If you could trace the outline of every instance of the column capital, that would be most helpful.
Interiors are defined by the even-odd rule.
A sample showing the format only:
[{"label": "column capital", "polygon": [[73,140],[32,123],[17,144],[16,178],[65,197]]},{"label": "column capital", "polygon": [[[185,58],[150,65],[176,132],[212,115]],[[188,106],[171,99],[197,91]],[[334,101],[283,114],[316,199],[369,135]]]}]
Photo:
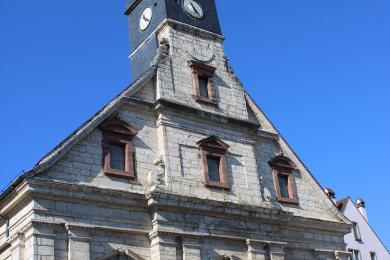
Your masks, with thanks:
[{"label": "column capital", "polygon": [[337,251],[335,252],[336,260],[346,260],[350,259],[351,253],[346,251]]}]

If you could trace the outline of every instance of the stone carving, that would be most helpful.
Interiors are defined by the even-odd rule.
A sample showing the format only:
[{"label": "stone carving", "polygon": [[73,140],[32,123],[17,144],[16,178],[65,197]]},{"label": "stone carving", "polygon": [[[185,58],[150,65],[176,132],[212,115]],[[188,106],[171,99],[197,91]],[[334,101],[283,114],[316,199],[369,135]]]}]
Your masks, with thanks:
[{"label": "stone carving", "polygon": [[[263,187],[262,192],[263,200],[266,202],[271,202],[272,198],[272,196],[271,192],[268,188],[264,187]],[[265,186],[264,185],[264,179],[262,175],[260,178],[260,182],[261,186]]]},{"label": "stone carving", "polygon": [[270,190],[268,188],[264,188],[263,191],[263,193],[264,201],[269,202],[271,202],[272,198],[272,196]]},{"label": "stone carving", "polygon": [[147,179],[147,189],[150,193],[151,192],[157,189],[164,189],[166,185],[165,178],[165,164],[162,158],[158,158],[160,159],[156,159],[153,163],[154,165],[154,169],[150,172],[149,173]]},{"label": "stone carving", "polygon": [[224,58],[224,61],[226,69],[228,72],[228,73],[233,74],[234,74],[234,69],[230,66],[229,62],[229,58],[226,56],[222,57]]},{"label": "stone carving", "polygon": [[169,57],[170,53],[169,54],[170,49],[170,45],[168,40],[166,38],[162,38],[159,44],[159,49],[158,47],[157,53],[153,61],[152,65],[156,65],[161,61],[168,57]]},{"label": "stone carving", "polygon": [[214,53],[213,54],[211,50],[205,48],[201,49],[202,48],[195,48],[195,47],[190,51],[188,52],[189,56],[193,59],[200,62],[208,64],[212,62],[216,57]]}]

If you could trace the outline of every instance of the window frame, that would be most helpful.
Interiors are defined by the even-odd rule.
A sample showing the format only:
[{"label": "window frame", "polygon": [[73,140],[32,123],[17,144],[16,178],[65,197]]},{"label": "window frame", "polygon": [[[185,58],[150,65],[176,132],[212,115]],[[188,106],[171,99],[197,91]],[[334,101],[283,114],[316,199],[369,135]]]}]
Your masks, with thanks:
[{"label": "window frame", "polygon": [[353,230],[354,237],[356,241],[362,241],[362,238],[359,225],[357,222],[352,222],[353,226],[352,230]]},{"label": "window frame", "polygon": [[[293,175],[293,171],[296,170],[296,166],[288,157],[284,156],[283,152],[281,152],[269,162],[270,167],[271,165],[275,191],[276,195],[276,198],[279,203],[293,204],[295,205],[299,204],[298,200],[297,191],[295,184],[295,179]],[[281,193],[281,188],[279,180],[280,176],[287,177],[288,181],[288,191],[289,197],[283,197]]]},{"label": "window frame", "polygon": [[[351,253],[350,259],[353,260],[362,260],[361,254],[359,250],[351,249],[350,249],[347,251]],[[356,258],[356,253],[358,254],[358,258]]]},{"label": "window frame", "polygon": [[[206,187],[211,188],[225,189],[226,190],[230,189],[227,171],[227,164],[225,156],[229,147],[228,145],[215,136],[210,137],[202,140],[198,142],[200,148],[200,152],[203,170],[203,182]],[[208,160],[210,157],[214,159],[219,159],[219,173],[220,181],[216,181],[210,180],[209,171]]]},{"label": "window frame", "polygon": [[[110,120],[105,122],[100,126],[103,136],[103,170],[106,175],[115,177],[131,179],[136,179],[135,162],[135,156],[133,144],[133,137],[137,134],[137,130],[127,123],[118,119]],[[125,170],[115,169],[111,168],[111,156],[110,145],[117,145],[124,146],[125,152],[125,156],[124,160]]]},{"label": "window frame", "polygon": [[[212,66],[193,60],[187,62],[189,67],[192,69],[193,92],[192,96],[195,101],[202,104],[210,106],[216,107],[218,106],[217,101],[215,95],[215,88],[213,78],[216,68]],[[204,97],[200,95],[199,79],[201,78],[207,78],[207,87],[208,97]]]},{"label": "window frame", "polygon": [[371,259],[369,260],[377,260],[377,256],[376,252],[370,252],[370,257]]}]

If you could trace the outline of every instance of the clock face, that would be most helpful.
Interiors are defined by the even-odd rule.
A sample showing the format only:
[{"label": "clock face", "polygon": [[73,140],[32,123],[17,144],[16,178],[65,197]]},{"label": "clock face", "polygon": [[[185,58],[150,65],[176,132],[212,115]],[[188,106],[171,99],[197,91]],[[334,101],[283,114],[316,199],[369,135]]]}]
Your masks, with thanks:
[{"label": "clock face", "polygon": [[143,12],[140,18],[140,27],[141,31],[145,31],[149,26],[151,22],[153,16],[153,12],[151,8],[149,7],[143,11]]},{"label": "clock face", "polygon": [[187,13],[194,18],[200,19],[203,18],[204,14],[203,10],[200,4],[193,0],[183,0],[183,7],[186,12]]}]

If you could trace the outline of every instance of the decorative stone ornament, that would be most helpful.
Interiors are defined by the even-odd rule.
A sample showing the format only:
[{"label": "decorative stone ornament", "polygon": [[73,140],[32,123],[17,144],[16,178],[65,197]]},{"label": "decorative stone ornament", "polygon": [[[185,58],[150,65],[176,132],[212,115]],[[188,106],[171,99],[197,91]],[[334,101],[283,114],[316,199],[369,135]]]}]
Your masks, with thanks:
[{"label": "decorative stone ornament", "polygon": [[165,186],[165,165],[162,159],[160,158],[156,159],[153,163],[154,165],[154,169],[150,172],[149,173],[147,177],[147,190],[148,192],[152,192],[157,189],[163,189]]},{"label": "decorative stone ornament", "polygon": [[211,62],[215,60],[216,56],[210,49],[205,48],[201,48],[194,46],[188,53],[191,58],[195,60],[206,64],[210,64]]}]

